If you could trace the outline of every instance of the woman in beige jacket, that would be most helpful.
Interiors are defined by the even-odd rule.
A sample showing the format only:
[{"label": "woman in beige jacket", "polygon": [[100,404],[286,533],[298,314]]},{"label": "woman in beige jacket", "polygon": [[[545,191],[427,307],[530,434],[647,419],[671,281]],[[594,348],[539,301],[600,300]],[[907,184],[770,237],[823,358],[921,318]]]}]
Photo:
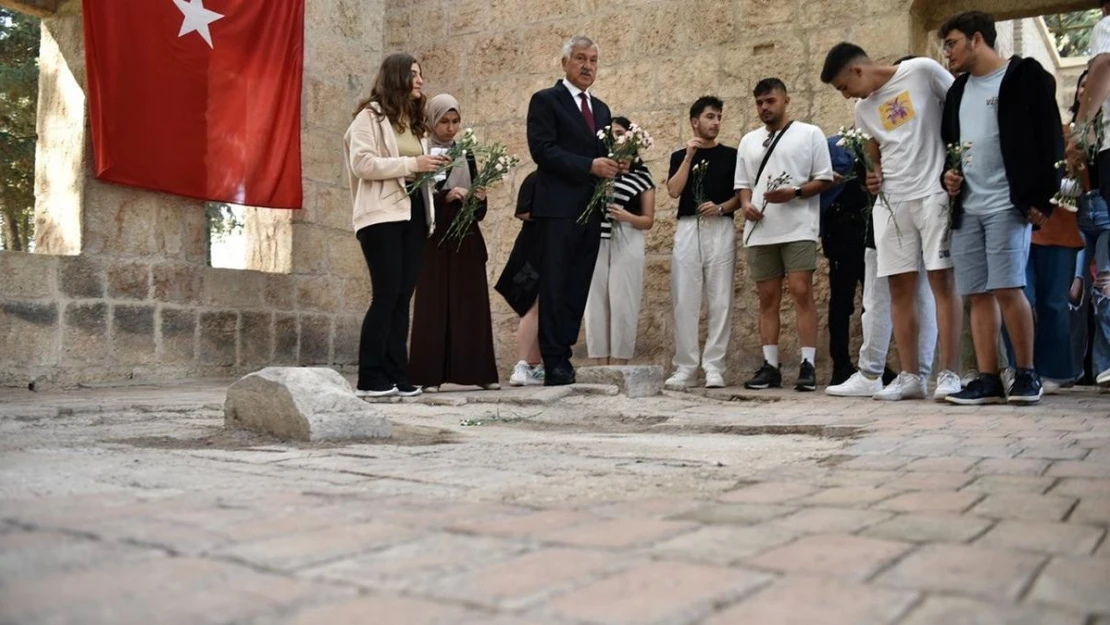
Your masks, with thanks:
[{"label": "woman in beige jacket", "polygon": [[449,161],[446,157],[427,155],[425,105],[421,67],[411,55],[400,53],[388,56],[382,63],[369,98],[359,105],[344,138],[347,176],[353,203],[353,225],[371,275],[372,302],[363,322],[360,340],[357,394],[364,397],[415,396],[421,391],[409,383],[407,349],[410,303],[417,280],[425,239],[435,228],[430,186],[426,185],[409,195],[405,187],[418,173],[435,171]]}]

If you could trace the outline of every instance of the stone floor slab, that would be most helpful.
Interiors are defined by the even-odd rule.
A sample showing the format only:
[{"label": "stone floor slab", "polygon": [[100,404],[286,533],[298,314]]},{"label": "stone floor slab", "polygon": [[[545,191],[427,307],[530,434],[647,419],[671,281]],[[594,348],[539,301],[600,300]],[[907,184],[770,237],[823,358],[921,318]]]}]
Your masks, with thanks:
[{"label": "stone floor slab", "polygon": [[1029,596],[1029,600],[1038,603],[1047,604],[1084,612],[1110,615],[1110,559],[1102,558],[1062,558],[1051,561],[1038,578]]},{"label": "stone floor slab", "polygon": [[1064,611],[1023,606],[1019,607],[998,605],[968,598],[931,596],[927,598],[899,625],[1085,625],[1085,615]]},{"label": "stone floor slab", "polygon": [[922,547],[879,576],[875,583],[892,587],[933,592],[946,592],[992,599],[1014,600],[1024,590],[1043,561],[1043,557],[975,546],[940,544],[931,544]]},{"label": "stone floor slab", "polygon": [[736,625],[740,624],[763,625],[882,625],[895,623],[917,599],[915,593],[888,589],[824,578],[788,576],[777,581],[767,588],[710,618],[704,625]]},{"label": "stone floor slab", "polygon": [[691,560],[723,565],[727,565],[769,550],[784,544],[798,537],[799,532],[770,524],[762,524],[753,526],[717,526],[705,527],[660,543],[646,550],[650,554],[677,560]]},{"label": "stone floor slab", "polygon": [[1060,555],[1085,556],[1091,554],[1102,539],[1105,532],[1102,528],[1072,523],[1055,523],[1016,521],[1002,521],[974,543],[986,547]]},{"label": "stone floor slab", "polygon": [[912,548],[908,544],[886,540],[845,535],[827,534],[804,537],[786,546],[774,549],[746,561],[752,567],[785,573],[834,575],[843,579],[865,580]]},{"label": "stone floor slab", "polygon": [[971,509],[970,514],[990,518],[1035,521],[1060,521],[1066,517],[1077,501],[1074,497],[1017,493],[991,494]]},{"label": "stone floor slab", "polygon": [[897,497],[883,501],[875,505],[875,509],[897,512],[918,513],[960,513],[970,508],[984,496],[980,493],[968,492],[938,491],[916,491],[901,495]]},{"label": "stone floor slab", "polygon": [[995,522],[991,520],[968,516],[929,514],[902,514],[890,520],[865,529],[862,534],[867,536],[914,543],[935,542],[945,542],[956,543],[967,542],[984,533]]}]

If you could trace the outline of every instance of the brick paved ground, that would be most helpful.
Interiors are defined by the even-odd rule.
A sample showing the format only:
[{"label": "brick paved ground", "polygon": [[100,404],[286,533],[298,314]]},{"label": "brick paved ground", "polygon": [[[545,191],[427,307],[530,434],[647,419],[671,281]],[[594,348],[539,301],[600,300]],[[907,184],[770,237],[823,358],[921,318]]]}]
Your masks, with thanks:
[{"label": "brick paved ground", "polygon": [[289,445],[221,431],[222,383],[153,388],[136,387],[34,395],[15,391],[0,394],[0,623],[146,624],[159,623],[470,625],[705,624],[1097,625],[1110,622],[1110,395],[1069,391],[1033,408],[990,407],[963,409],[925,402],[885,403],[782,393],[743,395],[733,390],[631,401],[598,388],[551,402],[541,391],[443,394],[424,403],[383,405],[398,425],[396,440],[387,444]]}]

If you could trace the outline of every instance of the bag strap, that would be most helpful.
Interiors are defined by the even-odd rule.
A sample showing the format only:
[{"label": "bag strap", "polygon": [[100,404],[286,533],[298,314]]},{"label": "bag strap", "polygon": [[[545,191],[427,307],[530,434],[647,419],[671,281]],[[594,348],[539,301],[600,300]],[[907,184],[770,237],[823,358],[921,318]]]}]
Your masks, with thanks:
[{"label": "bag strap", "polygon": [[775,137],[766,152],[762,162],[759,167],[757,175],[752,184],[753,188],[758,184],[763,172],[769,161],[769,159],[778,143],[794,122],[792,119]]}]

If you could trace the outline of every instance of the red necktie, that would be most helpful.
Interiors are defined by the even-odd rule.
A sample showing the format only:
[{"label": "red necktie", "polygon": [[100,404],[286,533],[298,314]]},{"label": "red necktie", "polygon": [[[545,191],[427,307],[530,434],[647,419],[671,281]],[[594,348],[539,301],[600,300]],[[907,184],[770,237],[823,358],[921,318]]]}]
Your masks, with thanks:
[{"label": "red necktie", "polygon": [[591,131],[592,132],[596,131],[595,121],[589,106],[587,94],[583,92],[578,95],[581,101],[581,111],[586,122]]}]

